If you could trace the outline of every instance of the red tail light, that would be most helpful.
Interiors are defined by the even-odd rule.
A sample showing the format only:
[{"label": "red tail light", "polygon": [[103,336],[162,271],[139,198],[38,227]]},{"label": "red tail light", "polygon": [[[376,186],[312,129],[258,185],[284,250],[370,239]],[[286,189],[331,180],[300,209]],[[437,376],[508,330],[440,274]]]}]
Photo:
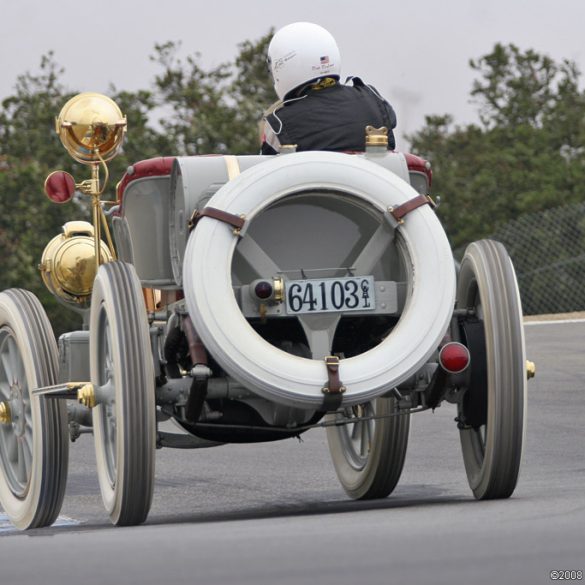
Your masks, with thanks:
[{"label": "red tail light", "polygon": [[457,374],[463,372],[468,367],[470,360],[470,354],[468,349],[462,344],[458,342],[449,342],[440,349],[439,356],[439,362],[441,367],[447,372],[453,374]]}]

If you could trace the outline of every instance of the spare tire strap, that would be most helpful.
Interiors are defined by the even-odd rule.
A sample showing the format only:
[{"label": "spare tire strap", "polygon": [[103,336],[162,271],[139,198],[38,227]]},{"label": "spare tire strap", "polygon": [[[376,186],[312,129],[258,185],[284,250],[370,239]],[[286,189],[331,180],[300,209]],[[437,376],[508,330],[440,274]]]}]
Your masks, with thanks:
[{"label": "spare tire strap", "polygon": [[321,411],[333,411],[338,409],[342,401],[342,394],[346,391],[346,387],[341,382],[339,375],[339,356],[327,356],[325,359],[328,377],[328,385],[323,387],[321,392],[325,395]]},{"label": "spare tire strap", "polygon": [[242,215],[238,216],[221,210],[216,208],[207,206],[200,210],[195,210],[191,216],[188,224],[190,232],[195,228],[198,221],[203,217],[209,217],[221,221],[230,225],[234,228],[233,233],[238,236],[245,223],[245,217]]},{"label": "spare tire strap", "polygon": [[429,195],[420,195],[409,200],[397,207],[389,207],[387,211],[391,214],[398,224],[404,224],[404,216],[405,216],[412,211],[422,206],[427,204],[434,208],[436,205]]}]

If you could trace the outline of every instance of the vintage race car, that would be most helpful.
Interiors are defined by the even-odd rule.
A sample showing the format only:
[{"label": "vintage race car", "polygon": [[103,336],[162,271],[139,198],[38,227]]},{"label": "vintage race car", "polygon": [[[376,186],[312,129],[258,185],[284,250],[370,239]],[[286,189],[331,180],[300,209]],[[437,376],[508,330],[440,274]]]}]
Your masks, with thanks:
[{"label": "vintage race car", "polygon": [[[457,422],[469,484],[476,498],[506,498],[514,492],[520,465],[525,420],[527,371],[520,300],[513,266],[502,244],[487,239],[470,244],[458,268],[429,194],[431,165],[416,156],[388,151],[384,130],[368,129],[363,153],[295,152],[291,146],[278,156],[214,156],[170,157],[141,161],[130,167],[119,183],[113,207],[102,201],[99,171],[116,154],[125,132],[125,120],[115,103],[101,95],[85,93],[66,103],[57,121],[57,132],[73,157],[91,168],[92,178],[77,185],[70,175],[58,171],[47,178],[46,193],[56,202],[68,201],[76,190],[91,197],[94,224],[70,221],[46,248],[41,263],[42,278],[57,298],[84,315],[84,329],[63,334],[56,343],[47,315],[33,293],[18,289],[0,292],[0,504],[19,529],[51,525],[60,511],[66,484],[69,436],[75,439],[82,427],[93,427],[99,482],[104,503],[114,525],[138,524],[147,518],[153,493],[155,449],[163,447],[206,448],[228,443],[249,443],[293,438],[315,427],[325,427],[333,463],[342,486],[351,498],[384,498],[392,492],[400,478],[408,442],[410,415],[448,402],[457,403]],[[180,427],[175,433],[158,427],[170,418]]]}]

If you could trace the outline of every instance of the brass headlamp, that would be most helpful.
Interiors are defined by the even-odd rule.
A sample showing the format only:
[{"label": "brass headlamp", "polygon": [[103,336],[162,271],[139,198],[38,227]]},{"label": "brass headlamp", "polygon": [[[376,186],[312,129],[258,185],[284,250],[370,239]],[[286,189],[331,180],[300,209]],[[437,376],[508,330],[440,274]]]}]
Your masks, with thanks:
[{"label": "brass headlamp", "polygon": [[[48,289],[59,299],[78,308],[83,309],[89,306],[96,270],[94,243],[94,228],[90,223],[83,221],[72,221],[64,224],[62,233],[53,238],[45,247],[39,267],[44,282]],[[101,240],[100,245],[101,263],[111,261],[112,256],[105,243]]]},{"label": "brass headlamp", "polygon": [[[72,97],[63,107],[55,122],[55,129],[64,147],[75,160],[91,167],[91,179],[76,183],[72,176],[62,171],[55,171],[48,176],[45,185],[45,192],[51,200],[57,203],[65,203],[71,199],[76,190],[91,197],[93,225],[86,222],[70,222],[65,225],[62,233],[51,240],[45,249],[40,266],[43,279],[49,290],[59,299],[81,308],[88,307],[95,276],[100,264],[117,258],[102,206],[111,202],[101,200],[109,175],[106,163],[115,157],[123,142],[127,124],[126,118],[115,102],[106,96],[91,92],[85,92]],[[101,165],[104,171],[104,181],[100,182],[99,171]],[[107,245],[101,238],[102,229],[106,237]]]},{"label": "brass headlamp", "polygon": [[64,147],[75,160],[84,164],[106,162],[114,158],[123,142],[127,124],[126,118],[113,100],[101,94],[90,92],[86,92],[77,95],[69,100],[63,107],[59,115],[56,119],[56,131]]}]

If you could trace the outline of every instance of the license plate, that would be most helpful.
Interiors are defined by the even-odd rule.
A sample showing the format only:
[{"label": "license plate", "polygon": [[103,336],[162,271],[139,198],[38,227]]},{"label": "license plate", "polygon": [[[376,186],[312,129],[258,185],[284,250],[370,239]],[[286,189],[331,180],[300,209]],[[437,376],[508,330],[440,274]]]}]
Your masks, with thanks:
[{"label": "license plate", "polygon": [[359,311],[374,310],[376,306],[374,280],[373,276],[365,276],[361,277],[350,277],[286,281],[285,287],[287,314]]}]

